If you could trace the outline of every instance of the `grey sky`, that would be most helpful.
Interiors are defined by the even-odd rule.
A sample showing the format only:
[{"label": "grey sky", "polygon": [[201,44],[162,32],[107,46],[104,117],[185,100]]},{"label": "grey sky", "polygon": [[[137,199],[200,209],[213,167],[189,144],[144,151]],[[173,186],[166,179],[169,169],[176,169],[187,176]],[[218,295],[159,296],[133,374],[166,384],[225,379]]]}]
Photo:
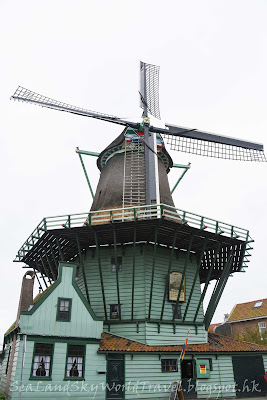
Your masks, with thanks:
[{"label": "grey sky", "polygon": [[[8,1],[0,0],[0,32],[1,172],[1,243],[0,340],[15,318],[23,273],[22,264],[12,262],[18,249],[43,217],[67,213],[84,212],[90,209],[91,199],[75,148],[100,151],[120,133],[121,127],[102,122],[15,102],[8,101],[18,84],[45,95],[82,107],[123,117],[139,118],[141,114],[138,98],[139,80],[139,60],[160,65],[160,101],[162,120],[166,122],[263,143],[267,146],[266,130],[267,82],[266,78],[267,64],[266,42],[267,38],[267,1],[226,0],[148,1],[89,1],[49,1]],[[235,274],[229,281],[217,310],[214,321],[222,321],[224,313],[229,312],[236,303],[267,297],[266,284],[266,229],[267,223],[266,200],[267,188],[265,163],[238,162],[198,157],[183,153],[170,152],[175,163],[192,163],[192,167],[176,191],[174,198],[177,207],[248,229],[255,240],[251,261],[246,273]],[[86,163],[94,189],[100,176],[94,159],[87,158]],[[168,174],[172,187],[177,176],[177,170]]]}]

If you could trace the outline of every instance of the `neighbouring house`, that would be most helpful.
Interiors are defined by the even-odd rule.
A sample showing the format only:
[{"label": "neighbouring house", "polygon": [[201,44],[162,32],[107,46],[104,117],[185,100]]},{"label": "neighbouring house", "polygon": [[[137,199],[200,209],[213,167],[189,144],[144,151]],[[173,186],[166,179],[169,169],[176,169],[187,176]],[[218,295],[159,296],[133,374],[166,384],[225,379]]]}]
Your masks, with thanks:
[{"label": "neighbouring house", "polygon": [[267,332],[267,299],[261,299],[235,305],[231,312],[229,316],[224,323],[220,324],[216,324],[210,325],[210,330],[219,334],[234,337],[238,335],[247,335],[247,330],[258,331],[262,334]]}]

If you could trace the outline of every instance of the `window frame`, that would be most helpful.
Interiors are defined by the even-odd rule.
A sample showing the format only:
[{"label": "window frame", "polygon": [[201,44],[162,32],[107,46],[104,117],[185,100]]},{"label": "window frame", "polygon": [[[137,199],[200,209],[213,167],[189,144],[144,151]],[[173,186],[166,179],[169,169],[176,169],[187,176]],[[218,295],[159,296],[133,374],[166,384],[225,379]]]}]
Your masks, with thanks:
[{"label": "window frame", "polygon": [[[122,256],[117,256],[117,267],[115,264],[115,257],[111,257],[110,268],[110,272],[112,273],[116,273],[116,269],[118,266],[118,272],[121,272],[122,270]],[[115,266],[115,268],[113,271],[112,267]]]},{"label": "window frame", "polygon": [[[182,319],[182,313],[181,304],[178,304],[176,313],[177,313],[178,316],[176,316],[173,318],[177,320]],[[172,318],[174,314],[174,311],[176,304],[174,301],[171,305],[172,309]]]},{"label": "window frame", "polygon": [[[33,354],[32,358],[32,362],[30,378],[28,379],[33,380],[41,380],[39,379],[46,380],[52,380],[52,368],[53,364],[54,352],[55,343],[53,341],[53,343],[45,341],[46,342],[34,342]],[[39,345],[51,345],[52,347],[51,355],[49,354],[50,357],[49,374],[48,376],[41,376],[43,377],[37,376],[33,376],[34,369],[33,371],[33,369],[35,361],[34,360],[36,353],[36,347],[37,343]]]},{"label": "window frame", "polygon": [[[110,319],[114,320],[115,319],[120,319],[120,316],[121,306],[118,305],[120,304],[110,304]],[[111,307],[113,307],[116,306],[118,307],[118,316],[116,317],[112,317],[112,312]]]},{"label": "window frame", "polygon": [[[185,290],[186,277],[184,275],[184,280],[183,277],[183,273],[179,271],[171,271],[168,276],[168,300],[171,302],[177,302],[177,299],[171,298],[170,293],[171,276],[174,274],[180,274],[181,276],[181,282],[183,278],[183,285],[182,289],[180,293],[180,298],[178,302],[180,303],[185,302],[186,295]],[[180,285],[177,293],[177,297],[178,297],[179,292],[180,288]]]},{"label": "window frame", "polygon": [[[57,312],[56,321],[63,322],[70,322],[71,320],[71,312],[72,304],[72,300],[73,299],[69,298],[58,297],[57,308]],[[66,301],[70,301],[69,302],[68,319],[62,319],[59,317],[59,313],[63,311],[60,311],[60,301],[62,300]]]},{"label": "window frame", "polygon": [[[161,359],[161,372],[164,373],[169,373],[178,372],[178,359],[176,358],[163,358],[165,359]],[[165,365],[165,369],[167,365],[167,362],[175,362],[176,366],[176,369],[170,370],[172,371],[168,370],[163,370],[163,365],[164,361],[166,363]],[[170,368],[170,365],[169,366]]]},{"label": "window frame", "polygon": [[[266,326],[266,322],[264,321],[260,322],[258,322],[258,326],[259,332],[261,335],[264,334],[266,334],[267,332]],[[266,331],[262,331],[262,329],[264,330]]]},{"label": "window frame", "polygon": [[[86,342],[85,344],[81,344],[73,343],[69,342],[71,343],[67,343],[66,358],[65,366],[64,381],[72,380],[77,381],[81,380],[85,380],[85,368],[86,350]],[[69,353],[69,347],[71,346],[78,346],[83,347],[83,352],[82,371],[82,376],[80,377],[68,377],[67,374],[68,359]]]}]

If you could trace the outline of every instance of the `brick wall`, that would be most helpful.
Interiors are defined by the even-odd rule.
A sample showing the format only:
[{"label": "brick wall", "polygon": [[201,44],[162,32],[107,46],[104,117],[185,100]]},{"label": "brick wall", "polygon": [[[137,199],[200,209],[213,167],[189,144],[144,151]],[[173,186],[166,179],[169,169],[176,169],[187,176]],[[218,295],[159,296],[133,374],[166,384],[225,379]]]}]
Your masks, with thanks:
[{"label": "brick wall", "polygon": [[265,322],[267,327],[267,318],[260,318],[258,319],[245,321],[239,322],[233,322],[231,323],[232,327],[233,337],[236,337],[237,334],[242,334],[246,335],[247,334],[246,329],[247,328],[254,330],[258,330],[258,323],[261,322]]}]

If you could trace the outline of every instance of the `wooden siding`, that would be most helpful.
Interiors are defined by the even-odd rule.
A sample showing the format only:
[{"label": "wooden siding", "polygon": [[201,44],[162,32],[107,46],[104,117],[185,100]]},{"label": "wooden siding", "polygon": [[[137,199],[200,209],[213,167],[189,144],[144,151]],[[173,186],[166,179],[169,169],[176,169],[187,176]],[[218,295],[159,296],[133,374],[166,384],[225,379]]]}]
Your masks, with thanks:
[{"label": "wooden siding", "polygon": [[[84,372],[85,381],[72,381],[64,380],[66,364],[66,359],[67,343],[55,342],[54,347],[52,366],[52,380],[30,379],[31,374],[34,345],[34,341],[27,341],[25,359],[25,363],[22,382],[23,386],[22,398],[29,400],[43,399],[52,400],[72,398],[75,397],[76,400],[92,399],[101,400],[105,399],[105,394],[106,374],[97,374],[99,370],[106,371],[106,356],[97,354],[98,344],[86,344],[86,356]],[[15,375],[15,380],[13,386],[12,399],[19,399],[19,394],[20,368],[18,368]],[[18,359],[19,366],[21,364],[22,352],[20,348]],[[36,342],[42,342],[41,339]]]},{"label": "wooden siding", "polygon": [[[28,334],[36,334],[54,336],[58,335],[68,337],[83,337],[100,338],[103,330],[103,325],[102,321],[94,321],[88,310],[81,300],[81,299],[72,284],[73,267],[65,265],[67,266],[62,267],[62,279],[58,286],[51,292],[38,308],[31,314],[25,315],[21,315],[20,322],[20,326],[21,332]],[[71,318],[70,322],[56,321],[58,299],[59,297],[72,299],[71,312]]]},{"label": "wooden siding", "polygon": [[[141,399],[169,399],[170,387],[173,380],[177,379],[181,380],[181,370],[178,362],[178,372],[171,372],[165,373],[161,372],[161,361],[158,355],[134,355],[133,358],[128,354],[125,358],[125,377],[126,399],[133,399],[137,398]],[[196,388],[198,398],[216,398],[235,397],[233,368],[231,356],[219,356],[217,360],[215,356],[210,356],[204,355],[195,357],[195,359],[212,358],[213,369],[209,379],[197,379]],[[161,355],[161,359],[172,358],[179,358],[179,354],[172,354],[168,355]]]},{"label": "wooden siding", "polygon": [[110,325],[109,329],[107,324],[104,325],[104,331],[107,332],[111,333],[118,336],[137,341],[141,343],[146,344],[146,324],[144,323],[139,323],[138,333],[137,331],[137,327],[136,323],[129,323],[125,324],[118,324]]},{"label": "wooden siding", "polygon": [[[201,294],[199,278],[198,276],[195,286],[184,325],[177,325],[175,335],[173,330],[172,317],[172,303],[168,301],[168,293],[166,297],[163,319],[170,320],[170,325],[162,324],[158,334],[158,325],[154,323],[139,323],[139,334],[134,323],[110,325],[109,332],[125,337],[152,345],[169,344],[183,344],[189,327],[191,328],[189,343],[205,343],[208,339],[203,325],[198,327],[197,334],[194,326],[185,324],[193,320]],[[154,244],[136,245],[134,299],[134,319],[144,320],[148,318],[149,311]],[[117,255],[122,257],[122,270],[118,273],[122,320],[130,320],[132,311],[132,283],[133,261],[133,245],[118,246]],[[154,278],[152,296],[151,319],[159,320],[160,318],[169,265],[170,249],[158,245],[156,252],[156,259],[154,271]],[[84,261],[86,279],[92,308],[97,316],[104,318],[104,311],[98,261],[95,249],[88,249]],[[111,259],[114,255],[114,247],[100,247],[101,263],[108,319],[110,315],[110,304],[118,304],[116,273],[111,271]],[[197,261],[194,255],[190,256],[186,271],[185,290],[187,300],[191,290],[197,265]],[[171,271],[182,272],[184,267],[186,252],[180,251],[175,251]],[[85,291],[82,272],[80,267],[77,283],[84,295]],[[203,308],[201,304],[196,321],[201,323],[203,319]],[[181,305],[182,316],[186,306],[186,302]],[[107,325],[104,330],[108,330]]]},{"label": "wooden siding", "polygon": [[211,356],[204,354],[205,355],[195,357],[195,359],[203,359],[212,358],[212,370],[210,373],[210,379],[198,379],[196,388],[198,398],[203,398],[207,399],[208,397],[215,398],[236,397],[235,390],[235,385],[233,369],[232,361],[232,357],[229,355],[219,355],[217,360],[215,356]]},{"label": "wooden siding", "polygon": [[[134,355],[133,360],[129,354],[125,358],[125,387],[126,391],[125,396],[126,399],[146,399],[169,398],[170,389],[172,381],[181,378],[180,365],[178,372],[171,372],[161,373],[161,361],[158,355]],[[162,355],[162,358],[178,358],[178,354],[174,355]]]},{"label": "wooden siding", "polygon": [[0,371],[0,393],[4,393],[5,391],[6,383],[7,379],[6,370],[8,358],[9,350],[11,348],[12,344],[12,339],[10,342],[5,345],[5,354],[1,364]]}]

